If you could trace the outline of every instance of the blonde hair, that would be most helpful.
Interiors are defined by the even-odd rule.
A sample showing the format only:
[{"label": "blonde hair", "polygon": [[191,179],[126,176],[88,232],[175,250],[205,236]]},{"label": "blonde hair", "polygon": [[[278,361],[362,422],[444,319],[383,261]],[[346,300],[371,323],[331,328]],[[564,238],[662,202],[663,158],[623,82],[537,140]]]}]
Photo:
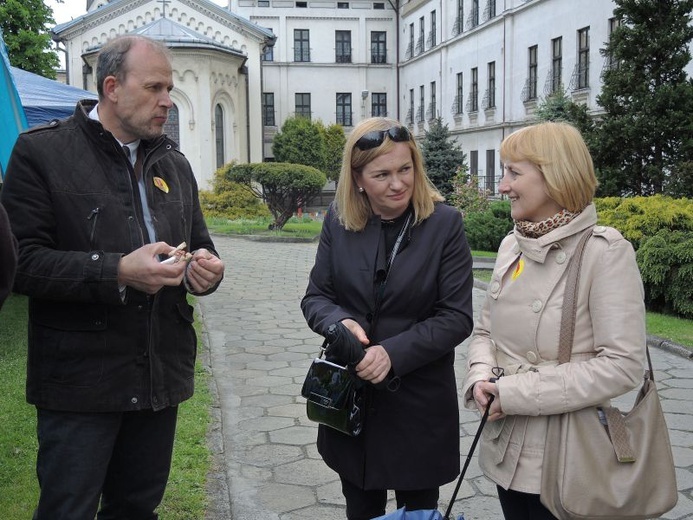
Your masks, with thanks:
[{"label": "blonde hair", "polygon": [[545,122],[523,128],[509,135],[501,144],[500,153],[502,162],[530,161],[542,172],[546,183],[548,195],[562,207],[572,212],[579,212],[592,202],[598,183],[589,151],[579,131],[572,125],[562,122]]},{"label": "blonde hair", "polygon": [[[365,166],[380,156],[392,151],[396,143],[388,137],[384,137],[382,144],[369,150],[361,150],[355,145],[362,136],[373,131],[386,131],[393,127],[404,126],[395,119],[380,117],[364,119],[354,127],[345,144],[341,169],[335,197],[336,209],[340,223],[349,231],[360,231],[364,229],[369,219],[373,214],[369,201],[365,194],[358,191],[357,180]],[[406,142],[409,147],[413,163],[414,177],[411,202],[414,210],[415,225],[419,223],[430,216],[434,210],[434,202],[444,202],[444,198],[426,175],[422,155],[413,137]]]}]

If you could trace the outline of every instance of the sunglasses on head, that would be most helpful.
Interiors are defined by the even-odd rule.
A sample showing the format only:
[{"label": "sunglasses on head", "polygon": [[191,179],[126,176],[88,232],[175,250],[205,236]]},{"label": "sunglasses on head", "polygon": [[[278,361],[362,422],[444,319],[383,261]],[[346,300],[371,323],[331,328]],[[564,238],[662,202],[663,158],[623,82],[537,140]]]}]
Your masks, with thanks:
[{"label": "sunglasses on head", "polygon": [[394,142],[405,142],[411,140],[411,135],[407,128],[403,126],[396,126],[386,130],[382,130],[372,131],[364,134],[354,145],[362,151],[365,151],[380,146],[383,142],[386,135]]}]

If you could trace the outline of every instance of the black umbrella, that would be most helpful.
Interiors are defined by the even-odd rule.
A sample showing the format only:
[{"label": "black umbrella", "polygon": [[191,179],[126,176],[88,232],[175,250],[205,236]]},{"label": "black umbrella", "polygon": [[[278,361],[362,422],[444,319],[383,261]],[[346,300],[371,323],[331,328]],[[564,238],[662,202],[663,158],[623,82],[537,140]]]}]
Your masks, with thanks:
[{"label": "black umbrella", "polygon": [[326,336],[328,343],[325,352],[325,356],[326,360],[343,366],[348,366],[353,369],[365,356],[364,348],[357,338],[348,330],[344,324],[340,322],[336,322],[328,328]]}]

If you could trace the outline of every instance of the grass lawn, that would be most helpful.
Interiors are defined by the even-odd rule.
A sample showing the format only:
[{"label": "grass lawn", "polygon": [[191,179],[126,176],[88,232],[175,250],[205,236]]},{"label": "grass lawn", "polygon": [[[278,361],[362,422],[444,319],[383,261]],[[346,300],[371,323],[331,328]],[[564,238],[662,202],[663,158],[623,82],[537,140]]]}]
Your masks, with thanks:
[{"label": "grass lawn", "polygon": [[[34,407],[25,402],[27,297],[12,295],[5,303],[0,314],[0,394],[0,500],[1,517],[8,519],[30,519],[38,498],[38,486],[35,474],[35,464],[37,447],[35,426],[36,422]],[[209,412],[212,401],[209,385],[209,375],[198,360],[196,371],[196,389],[194,397],[180,406],[177,433],[170,479],[164,499],[159,509],[160,519],[165,520],[190,520],[204,518],[206,506],[206,476],[211,466],[211,456],[206,443],[206,435],[210,420]],[[200,338],[199,322],[195,322]]]},{"label": "grass lawn", "polygon": [[273,236],[304,238],[312,239],[319,236],[322,226],[322,222],[308,217],[292,217],[281,230],[269,230],[269,226],[272,221],[268,216],[267,218],[230,220],[221,218],[206,218],[207,225],[210,232],[219,234],[240,235]]}]

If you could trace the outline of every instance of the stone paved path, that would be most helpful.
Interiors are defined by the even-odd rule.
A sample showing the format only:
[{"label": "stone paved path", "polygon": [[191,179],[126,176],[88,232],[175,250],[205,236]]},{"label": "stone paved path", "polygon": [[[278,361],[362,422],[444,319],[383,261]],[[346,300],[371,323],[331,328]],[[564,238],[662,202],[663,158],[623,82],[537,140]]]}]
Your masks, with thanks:
[{"label": "stone paved path", "polygon": [[[238,238],[216,236],[215,242],[227,266],[226,278],[216,293],[198,300],[203,320],[208,348],[205,356],[210,364],[218,400],[217,421],[211,439],[216,455],[216,470],[211,483],[212,503],[206,520],[341,520],[345,518],[344,505],[337,475],[324,465],[315,447],[317,428],[305,418],[305,400],[300,397],[300,388],[311,360],[317,353],[321,340],[306,325],[299,307],[316,250],[316,243],[259,242]],[[678,506],[663,518],[676,520],[693,517],[693,362],[659,349],[651,349],[661,396],[671,434],[680,493]],[[479,472],[476,455],[471,463],[453,511],[457,514],[464,512],[466,520],[502,520],[494,486]],[[462,460],[466,457],[479,420],[477,413],[462,409],[460,423]],[[453,482],[442,489],[440,509],[444,511],[455,487]],[[457,375],[462,380],[466,341],[457,350]],[[483,299],[484,290],[474,289],[474,304],[477,312]]]}]

